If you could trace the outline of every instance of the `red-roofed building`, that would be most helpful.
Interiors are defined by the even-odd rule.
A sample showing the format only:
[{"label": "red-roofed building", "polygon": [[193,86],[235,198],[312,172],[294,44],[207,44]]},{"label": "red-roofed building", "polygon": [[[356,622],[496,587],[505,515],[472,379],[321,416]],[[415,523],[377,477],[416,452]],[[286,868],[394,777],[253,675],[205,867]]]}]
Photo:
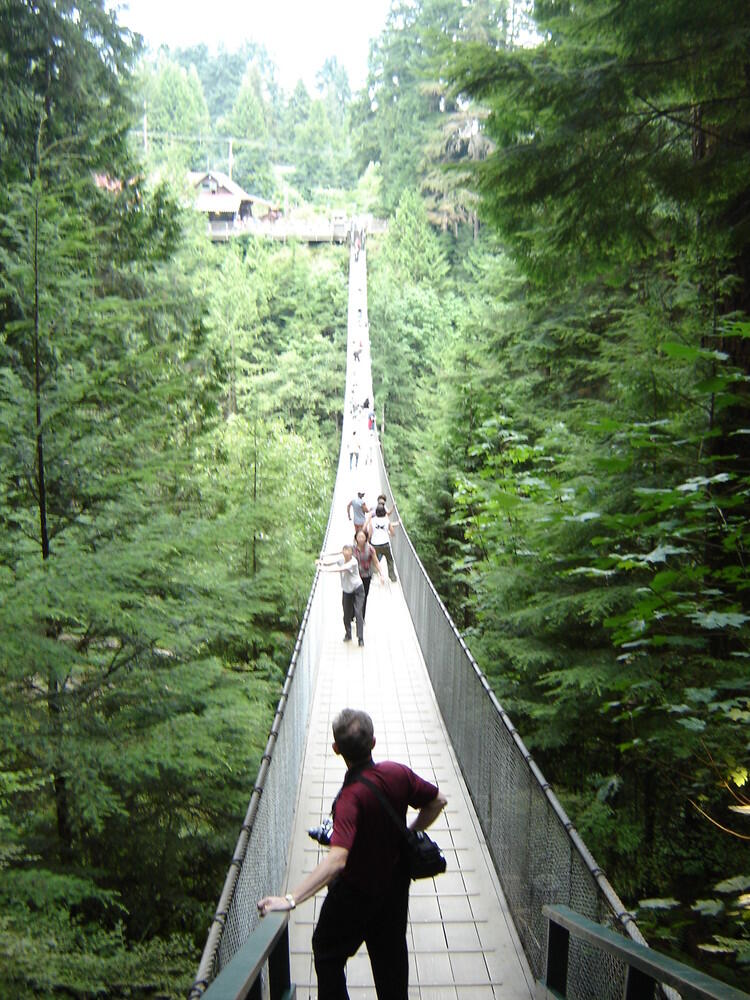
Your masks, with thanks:
[{"label": "red-roofed building", "polygon": [[227,175],[219,171],[210,170],[203,172],[190,172],[189,177],[190,182],[197,191],[195,206],[197,210],[208,215],[210,224],[220,223],[226,226],[239,226],[251,219],[261,220],[278,217],[279,209],[267,200],[247,193]]}]

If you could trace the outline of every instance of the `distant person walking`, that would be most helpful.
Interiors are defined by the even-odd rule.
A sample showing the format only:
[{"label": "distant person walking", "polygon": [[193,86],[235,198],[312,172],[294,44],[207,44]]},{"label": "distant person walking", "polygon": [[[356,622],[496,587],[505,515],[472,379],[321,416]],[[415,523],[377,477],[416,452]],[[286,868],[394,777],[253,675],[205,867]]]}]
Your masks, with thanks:
[{"label": "distant person walking", "polygon": [[367,431],[367,437],[365,457],[365,465],[369,465],[373,462],[376,439],[376,427],[375,414],[374,410],[369,410],[368,414]]},{"label": "distant person walking", "polygon": [[349,444],[349,467],[350,471],[354,468],[358,468],[360,449],[360,443],[355,429],[353,430],[350,437]]},{"label": "distant person walking", "polygon": [[353,520],[354,526],[354,535],[355,539],[358,532],[365,528],[369,509],[364,499],[365,495],[365,491],[358,491],[357,496],[347,503],[347,515],[349,520]]},{"label": "distant person walking", "polygon": [[389,515],[385,505],[385,496],[381,494],[374,511],[371,515],[368,524],[371,543],[376,552],[379,559],[385,555],[388,568],[390,582],[396,582],[396,576],[390,542],[390,538],[394,534],[395,526],[390,522]]},{"label": "distant person walking", "polygon": [[[363,630],[364,587],[359,571],[359,565],[353,554],[353,546],[345,543],[340,554],[324,554],[316,561],[316,565],[324,572],[339,572],[341,581],[343,618],[345,630],[344,641],[347,642],[352,640],[351,624],[352,620],[356,619],[356,628],[359,647],[364,646],[364,637]],[[328,563],[323,561],[337,555],[336,563]]]},{"label": "distant person walking", "polygon": [[366,533],[363,529],[356,533],[356,542],[353,552],[358,564],[360,576],[364,588],[363,623],[366,618],[366,610],[373,569],[377,574],[381,584],[384,582],[376,551],[368,541]]}]

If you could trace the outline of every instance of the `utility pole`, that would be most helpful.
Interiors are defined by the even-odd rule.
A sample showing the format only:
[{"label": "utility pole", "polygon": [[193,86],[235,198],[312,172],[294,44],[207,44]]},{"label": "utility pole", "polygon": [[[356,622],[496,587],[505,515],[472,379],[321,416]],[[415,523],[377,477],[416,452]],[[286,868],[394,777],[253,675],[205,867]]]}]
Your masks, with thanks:
[{"label": "utility pole", "polygon": [[233,163],[233,139],[231,136],[228,141],[229,146],[228,153],[228,175],[230,180],[232,179]]}]

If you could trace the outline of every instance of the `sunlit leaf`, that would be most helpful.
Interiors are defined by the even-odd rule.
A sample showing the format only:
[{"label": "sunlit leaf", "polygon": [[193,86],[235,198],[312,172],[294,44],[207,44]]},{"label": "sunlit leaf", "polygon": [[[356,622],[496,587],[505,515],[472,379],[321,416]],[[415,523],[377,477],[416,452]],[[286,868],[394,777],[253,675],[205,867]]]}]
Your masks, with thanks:
[{"label": "sunlit leaf", "polygon": [[724,612],[711,611],[709,612],[697,612],[689,616],[692,620],[704,628],[713,630],[727,627],[738,628],[750,619],[750,616],[740,612]]},{"label": "sunlit leaf", "polygon": [[693,717],[689,717],[687,718],[682,718],[678,719],[678,724],[691,731],[696,732],[702,732],[706,729],[706,724],[703,720]]},{"label": "sunlit leaf", "polygon": [[740,893],[750,888],[750,875],[738,875],[720,882],[714,886],[715,890],[722,893]]},{"label": "sunlit leaf", "polygon": [[720,900],[713,899],[711,900],[697,900],[691,907],[692,910],[706,916],[715,916],[724,911],[724,903]]},{"label": "sunlit leaf", "polygon": [[663,910],[675,908],[680,905],[678,900],[671,897],[665,898],[652,898],[639,900],[638,904],[639,908],[654,910]]}]

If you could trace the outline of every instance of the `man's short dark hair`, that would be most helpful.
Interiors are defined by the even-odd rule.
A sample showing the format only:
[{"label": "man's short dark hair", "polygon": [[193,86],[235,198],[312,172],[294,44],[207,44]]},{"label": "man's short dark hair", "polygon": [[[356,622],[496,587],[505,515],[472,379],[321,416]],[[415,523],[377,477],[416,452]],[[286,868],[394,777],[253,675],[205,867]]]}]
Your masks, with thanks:
[{"label": "man's short dark hair", "polygon": [[368,759],[371,753],[374,735],[374,729],[371,717],[364,711],[345,708],[340,712],[333,722],[333,736],[340,752],[347,761],[353,763]]}]

